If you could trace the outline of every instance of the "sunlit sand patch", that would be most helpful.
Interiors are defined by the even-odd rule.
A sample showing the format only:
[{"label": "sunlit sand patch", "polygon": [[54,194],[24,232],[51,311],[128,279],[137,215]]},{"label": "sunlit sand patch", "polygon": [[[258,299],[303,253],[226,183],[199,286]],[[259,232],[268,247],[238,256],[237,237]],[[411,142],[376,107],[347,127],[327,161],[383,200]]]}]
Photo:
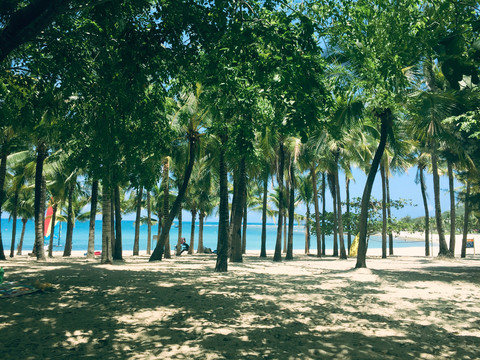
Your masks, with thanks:
[{"label": "sunlit sand patch", "polygon": [[175,314],[181,310],[174,308],[160,307],[152,310],[138,311],[131,315],[123,315],[115,317],[116,321],[127,324],[131,324],[143,326],[147,326],[156,323],[160,322],[165,321]]}]

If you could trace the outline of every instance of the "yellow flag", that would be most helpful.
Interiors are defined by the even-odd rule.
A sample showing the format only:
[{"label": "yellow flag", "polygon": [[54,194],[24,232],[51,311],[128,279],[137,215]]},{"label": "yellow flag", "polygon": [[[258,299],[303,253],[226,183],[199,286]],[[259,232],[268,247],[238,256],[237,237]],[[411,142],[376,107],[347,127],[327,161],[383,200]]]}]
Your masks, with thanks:
[{"label": "yellow flag", "polygon": [[351,245],[350,249],[349,254],[350,257],[354,257],[357,256],[358,251],[359,239],[359,234],[357,234],[352,244]]}]

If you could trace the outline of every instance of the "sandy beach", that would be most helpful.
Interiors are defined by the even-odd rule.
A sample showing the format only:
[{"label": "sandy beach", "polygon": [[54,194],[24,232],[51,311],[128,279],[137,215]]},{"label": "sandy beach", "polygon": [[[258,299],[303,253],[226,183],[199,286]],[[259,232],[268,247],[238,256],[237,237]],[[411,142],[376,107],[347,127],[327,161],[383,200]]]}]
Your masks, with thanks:
[{"label": "sandy beach", "polygon": [[422,256],[424,247],[395,249],[395,256],[381,260],[378,249],[369,249],[366,269],[354,269],[356,259],[340,260],[329,256],[320,258],[297,251],[293,261],[272,262],[272,251],[267,259],[259,259],[257,252],[248,252],[243,263],[229,263],[229,273],[213,273],[216,255],[190,255],[149,263],[147,254],[133,257],[126,252],[125,261],[103,266],[98,260],[87,261],[81,252],[64,259],[60,253],[42,263],[24,255],[0,264],[5,270],[5,281],[17,281],[24,284],[51,283],[53,288],[19,297],[0,299],[0,355],[2,359],[80,359],[87,358],[112,359],[480,359],[480,256],[468,250],[466,259],[449,259]]}]

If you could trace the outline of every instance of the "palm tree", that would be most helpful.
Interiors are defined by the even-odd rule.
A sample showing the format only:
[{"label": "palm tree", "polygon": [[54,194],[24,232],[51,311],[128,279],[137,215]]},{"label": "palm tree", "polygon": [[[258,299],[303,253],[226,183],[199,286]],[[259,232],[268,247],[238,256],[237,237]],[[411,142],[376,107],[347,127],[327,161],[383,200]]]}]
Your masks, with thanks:
[{"label": "palm tree", "polygon": [[312,181],[310,176],[298,175],[297,177],[298,191],[299,199],[304,203],[306,207],[305,226],[305,253],[309,255],[311,242],[310,229],[310,216],[311,218],[310,206],[313,202],[313,188]]},{"label": "palm tree", "polygon": [[23,248],[23,243],[27,221],[34,218],[35,213],[34,204],[34,191],[33,187],[28,185],[23,185],[20,189],[18,198],[17,211],[18,216],[22,219],[22,230],[19,242],[17,248],[17,255],[21,255]]}]

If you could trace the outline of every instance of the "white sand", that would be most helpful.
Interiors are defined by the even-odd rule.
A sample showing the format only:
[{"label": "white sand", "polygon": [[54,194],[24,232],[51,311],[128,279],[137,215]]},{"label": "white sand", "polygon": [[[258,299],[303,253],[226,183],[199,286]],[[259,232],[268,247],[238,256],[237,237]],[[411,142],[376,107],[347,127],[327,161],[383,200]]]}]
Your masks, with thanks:
[{"label": "white sand", "polygon": [[[188,255],[149,264],[147,255],[125,257],[125,261],[103,266],[98,260],[87,262],[82,251],[67,259],[58,256],[42,264],[25,256],[4,262],[6,280],[33,283],[36,279],[54,284],[52,290],[10,299],[0,299],[0,359],[71,359],[85,358],[112,359],[480,359],[480,256],[469,253],[466,259],[444,259],[421,256],[425,249],[420,247],[395,249],[396,256],[381,260],[378,250],[369,249],[366,269],[354,269],[356,259],[340,260],[330,257],[318,258],[297,252],[293,261],[272,262],[270,251],[268,259],[258,259],[258,252],[249,252],[242,263],[230,264],[228,273],[214,273],[215,255]],[[411,256],[397,256],[406,251]]]}]

